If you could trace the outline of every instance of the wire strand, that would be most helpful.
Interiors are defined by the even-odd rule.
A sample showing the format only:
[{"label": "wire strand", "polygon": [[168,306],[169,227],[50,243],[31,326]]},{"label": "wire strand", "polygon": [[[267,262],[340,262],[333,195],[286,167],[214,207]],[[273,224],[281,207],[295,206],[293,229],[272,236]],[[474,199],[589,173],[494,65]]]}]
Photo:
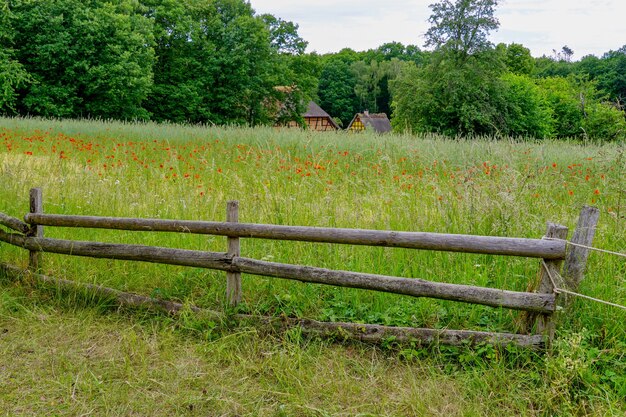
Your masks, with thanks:
[{"label": "wire strand", "polygon": [[[564,289],[558,287],[550,270],[548,266],[542,258],[541,262],[551,282],[555,293],[562,293],[578,297],[603,304],[626,310],[626,306],[624,306],[614,303],[606,301],[596,298],[588,296]],[[563,280],[559,273],[555,272],[559,277]]]},{"label": "wire strand", "polygon": [[576,243],[571,242],[563,239],[556,238],[544,237],[545,240],[547,240],[562,241],[569,245],[587,249],[599,252],[604,253],[610,254],[626,258],[626,254],[624,253],[617,252],[596,248]]}]

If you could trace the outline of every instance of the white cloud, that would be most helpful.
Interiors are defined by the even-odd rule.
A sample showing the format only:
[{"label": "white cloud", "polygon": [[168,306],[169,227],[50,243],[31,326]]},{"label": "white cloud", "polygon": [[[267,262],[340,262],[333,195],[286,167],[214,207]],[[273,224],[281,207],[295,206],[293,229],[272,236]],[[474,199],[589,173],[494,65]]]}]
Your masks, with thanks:
[{"label": "white cloud", "polygon": [[[315,50],[321,53],[337,51],[346,47],[358,50],[375,48],[386,42],[395,41],[422,46],[424,42],[423,35],[428,28],[427,20],[431,12],[428,5],[436,0],[403,0],[383,2],[379,0],[318,0],[309,2],[282,0],[251,0],[252,6],[258,13],[268,13],[299,24],[299,33],[309,44],[309,51]],[[496,43],[520,43],[529,48],[534,56],[550,55],[553,49],[560,50],[565,44],[574,50],[576,59],[588,54],[598,55],[626,44],[626,30],[623,21],[626,14],[626,0],[592,0],[586,1],[560,0],[505,0],[500,2],[496,14],[500,21],[500,29],[490,37]]]}]

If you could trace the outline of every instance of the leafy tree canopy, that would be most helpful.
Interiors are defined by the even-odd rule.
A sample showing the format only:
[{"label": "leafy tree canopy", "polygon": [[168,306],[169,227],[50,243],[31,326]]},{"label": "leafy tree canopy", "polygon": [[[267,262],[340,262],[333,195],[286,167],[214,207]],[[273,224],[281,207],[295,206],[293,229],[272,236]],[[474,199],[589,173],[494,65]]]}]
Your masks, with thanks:
[{"label": "leafy tree canopy", "polygon": [[132,0],[119,0],[112,2],[69,0],[50,0],[45,2],[17,1],[8,1],[14,16],[14,45],[16,57],[28,73],[32,75],[34,82],[20,88],[19,111],[29,114],[60,117],[93,117],[127,119],[146,119],[149,115],[141,105],[152,84],[152,67],[155,59],[153,47],[152,22],[143,15],[143,10],[137,2]]},{"label": "leafy tree canopy", "polygon": [[12,20],[13,16],[9,8],[8,0],[0,1],[0,114],[15,114],[17,101],[17,90],[28,85],[32,80],[32,78],[25,69],[16,59],[13,47],[13,31]]},{"label": "leafy tree canopy", "polygon": [[426,46],[433,47],[437,50],[444,49],[451,52],[456,59],[463,60],[468,56],[488,48],[492,45],[487,38],[490,31],[498,29],[499,23],[494,14],[497,0],[444,0],[429,6],[433,12],[428,20],[431,26],[426,33]]},{"label": "leafy tree canopy", "polygon": [[299,25],[276,17],[270,14],[265,14],[260,17],[265,23],[269,29],[271,45],[277,52],[295,55],[303,55],[309,43],[299,36],[298,31]]}]

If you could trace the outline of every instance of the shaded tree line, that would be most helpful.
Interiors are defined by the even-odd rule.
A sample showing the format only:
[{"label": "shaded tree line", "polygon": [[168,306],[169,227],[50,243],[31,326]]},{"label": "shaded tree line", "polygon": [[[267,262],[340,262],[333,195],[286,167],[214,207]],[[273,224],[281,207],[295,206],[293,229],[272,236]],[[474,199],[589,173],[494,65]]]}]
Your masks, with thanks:
[{"label": "shaded tree line", "polygon": [[431,5],[430,28],[426,34],[426,50],[394,41],[377,48],[359,52],[347,48],[331,54],[304,53],[308,43],[298,35],[298,25],[271,15],[257,15],[246,0],[50,0],[43,2],[24,0],[0,0],[0,114],[166,121],[191,123],[257,125],[299,119],[309,99],[315,100],[344,127],[358,111],[382,112],[391,116],[395,130],[453,135],[479,134],[536,137],[591,137],[614,141],[626,137],[625,105],[626,95],[626,46],[598,57],[587,56],[573,63],[573,50],[566,46],[549,57],[532,58],[528,49],[519,44],[490,44],[488,34],[500,25],[494,15],[498,0],[444,0]]},{"label": "shaded tree line", "polygon": [[267,124],[273,117],[270,101],[283,99],[276,86],[298,84],[295,113],[301,112],[304,102],[317,88],[316,70],[304,53],[306,42],[297,35],[297,25],[269,15],[258,16],[245,0],[49,0],[44,2],[24,0],[0,0],[0,113],[7,115],[17,114],[50,117],[82,117],[220,124]]}]

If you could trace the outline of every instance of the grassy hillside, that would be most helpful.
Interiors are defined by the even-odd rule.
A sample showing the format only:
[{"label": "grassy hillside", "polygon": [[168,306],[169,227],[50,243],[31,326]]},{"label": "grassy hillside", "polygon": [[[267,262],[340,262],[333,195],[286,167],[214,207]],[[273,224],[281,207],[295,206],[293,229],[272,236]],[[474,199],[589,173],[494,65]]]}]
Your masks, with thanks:
[{"label": "grassy hillside", "polygon": [[[28,189],[42,186],[46,213],[213,220],[224,220],[227,200],[240,200],[240,222],[438,232],[539,238],[548,220],[573,228],[583,204],[598,206],[602,214],[593,246],[622,252],[626,244],[626,147],[575,143],[402,136],[377,136],[249,129],[0,118],[0,211],[20,218],[28,209]],[[123,310],[119,313],[105,300],[2,278],[0,317],[2,356],[1,362],[0,407],[7,415],[36,415],[46,408],[58,414],[150,415],[485,415],[498,414],[547,415],[619,415],[626,410],[626,335],[624,311],[578,299],[561,318],[555,350],[543,356],[515,349],[396,346],[391,340],[383,348],[305,339],[297,332],[261,335],[258,329],[214,321],[188,314],[176,319],[152,313]],[[517,331],[518,314],[506,310],[245,276],[243,312],[408,326],[505,331]],[[524,291],[539,269],[538,261],[478,255],[434,253],[397,249],[243,240],[242,255],[260,259]],[[71,258],[45,254],[44,273],[220,310],[224,309],[224,273],[196,269]],[[215,237],[47,228],[46,236],[224,251],[226,239]],[[626,305],[625,259],[594,252],[580,292]],[[25,253],[1,244],[0,261],[25,265]]]}]

